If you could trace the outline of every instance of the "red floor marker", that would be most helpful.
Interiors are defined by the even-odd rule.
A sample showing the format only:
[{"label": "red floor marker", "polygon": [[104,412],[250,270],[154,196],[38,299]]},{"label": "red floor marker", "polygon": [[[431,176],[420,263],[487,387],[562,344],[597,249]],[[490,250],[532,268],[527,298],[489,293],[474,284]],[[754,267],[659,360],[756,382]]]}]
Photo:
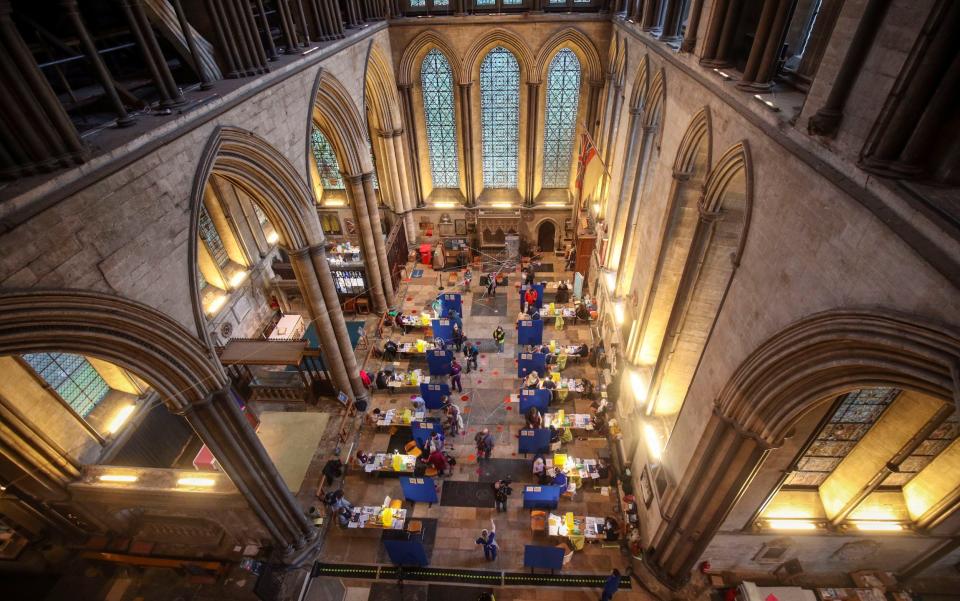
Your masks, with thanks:
[{"label": "red floor marker", "polygon": [[481,357],[479,358],[486,359],[486,355],[484,354],[483,354],[479,356]]},{"label": "red floor marker", "polygon": [[478,384],[482,383],[482,380],[478,379],[477,382]]},{"label": "red floor marker", "polygon": [[418,311],[417,309],[412,309],[410,310],[411,314],[415,314],[419,312]]},{"label": "red floor marker", "polygon": [[516,456],[517,454],[518,453],[514,452],[513,451],[512,456]]},{"label": "red floor marker", "polygon": [[498,432],[503,431],[503,426],[499,426],[498,424],[497,429]]},{"label": "red floor marker", "polygon": [[512,411],[512,407],[511,406],[507,406],[506,409],[508,411]]},{"label": "red floor marker", "polygon": [[466,402],[469,400],[469,396],[467,395],[462,395],[461,397],[461,401]]},{"label": "red floor marker", "polygon": [[484,368],[479,368],[479,370],[477,371],[481,372],[485,371]]},{"label": "red floor marker", "polygon": [[406,301],[413,301],[413,297],[406,297]]},{"label": "red floor marker", "polygon": [[499,374],[499,372],[498,370],[494,370],[493,369],[492,374],[495,376]]},{"label": "red floor marker", "polygon": [[504,397],[504,403],[506,404],[510,404],[511,400],[511,399],[510,395],[508,395]]},{"label": "red floor marker", "polygon": [[474,454],[472,454],[468,456],[468,461],[472,462],[476,461],[476,455]]}]

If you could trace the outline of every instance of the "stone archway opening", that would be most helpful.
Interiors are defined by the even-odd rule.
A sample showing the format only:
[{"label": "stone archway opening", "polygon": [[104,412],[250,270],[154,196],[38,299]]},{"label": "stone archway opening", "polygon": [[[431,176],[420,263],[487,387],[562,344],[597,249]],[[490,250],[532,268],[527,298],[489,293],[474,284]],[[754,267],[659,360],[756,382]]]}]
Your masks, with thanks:
[{"label": "stone archway opening", "polygon": [[537,233],[537,245],[542,253],[550,253],[556,251],[556,233],[557,229],[555,223],[550,220],[545,220],[538,226]]}]

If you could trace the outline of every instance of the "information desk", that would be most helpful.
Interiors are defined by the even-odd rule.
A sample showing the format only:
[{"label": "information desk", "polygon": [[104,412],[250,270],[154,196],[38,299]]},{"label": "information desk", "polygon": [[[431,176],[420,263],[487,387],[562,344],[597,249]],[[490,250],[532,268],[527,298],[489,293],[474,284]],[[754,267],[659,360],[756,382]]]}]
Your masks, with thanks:
[{"label": "information desk", "polygon": [[425,341],[419,341],[415,342],[403,342],[398,345],[398,354],[409,356],[421,356],[425,357],[427,352],[434,349],[436,347],[433,343]]},{"label": "information desk", "polygon": [[511,403],[519,403],[519,411],[518,415],[524,415],[532,407],[536,407],[542,413],[546,411],[552,398],[551,390],[542,389],[525,389],[518,393],[512,394],[510,398]]},{"label": "information desk", "polygon": [[387,376],[387,390],[392,393],[407,388],[418,390],[421,384],[430,384],[431,380],[430,375],[423,370],[418,369],[402,372],[394,372]]},{"label": "information desk", "polygon": [[[364,465],[364,469],[365,473],[414,473],[417,458],[412,455],[395,455],[391,453],[377,453],[374,457],[373,462]],[[395,469],[395,462],[394,457],[397,457],[396,464],[401,469]]]},{"label": "information desk", "polygon": [[584,540],[601,540],[605,538],[604,528],[605,524],[605,518],[589,516],[576,516],[571,513],[560,515],[551,513],[546,523],[546,532],[548,536],[569,538],[576,550],[582,549]]},{"label": "information desk", "polygon": [[552,547],[529,545],[525,545],[524,552],[524,567],[535,568],[549,569],[553,570],[562,569],[565,555],[564,549],[557,547]]},{"label": "information desk", "polygon": [[549,451],[551,433],[549,429],[545,428],[534,429],[530,428],[524,428],[519,431],[518,446],[518,452],[522,454],[528,454],[545,453]]},{"label": "information desk", "polygon": [[399,409],[393,408],[381,413],[381,417],[377,422],[377,427],[386,427],[410,425],[411,421],[422,420],[425,416],[425,412],[417,412],[407,409]]},{"label": "information desk", "polygon": [[385,524],[383,520],[385,508],[381,506],[364,506],[360,507],[354,507],[348,524],[348,528],[370,528],[381,529],[402,530],[407,516],[407,509],[394,509],[386,508],[389,525]]},{"label": "information desk", "polygon": [[571,482],[575,482],[586,479],[591,480],[596,480],[601,477],[600,472],[601,462],[596,459],[584,459],[572,457],[561,453],[557,453],[545,458],[545,472],[547,476],[553,477],[555,473],[554,467],[557,461],[562,461],[564,471]]},{"label": "information desk", "polygon": [[523,494],[523,507],[535,509],[555,509],[558,505],[560,495],[562,491],[560,486],[545,485],[539,486],[532,485],[524,487]]},{"label": "information desk", "polygon": [[431,319],[428,313],[423,313],[419,315],[412,315],[404,314],[400,316],[399,323],[405,330],[410,329],[432,329]]},{"label": "information desk", "polygon": [[551,426],[568,428],[572,430],[593,431],[593,427],[591,415],[587,414],[569,414],[561,411],[556,413],[545,413],[543,416],[543,427],[548,428]]}]

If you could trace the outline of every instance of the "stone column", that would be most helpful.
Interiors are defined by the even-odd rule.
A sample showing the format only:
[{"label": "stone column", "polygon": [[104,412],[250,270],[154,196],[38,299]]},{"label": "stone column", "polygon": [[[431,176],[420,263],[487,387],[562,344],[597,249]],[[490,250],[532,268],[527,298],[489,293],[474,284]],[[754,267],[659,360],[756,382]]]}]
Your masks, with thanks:
[{"label": "stone column", "polygon": [[[641,151],[637,153],[638,143],[642,149],[641,126],[643,118],[643,110],[631,108],[630,113],[630,120],[624,169],[624,179],[612,221],[610,219],[610,234],[608,250],[606,254],[606,268],[615,270],[619,267],[626,228],[627,212],[634,196],[634,183],[640,168],[639,158]],[[625,195],[628,201],[624,202]]]},{"label": "stone column", "polygon": [[[350,379],[350,372],[346,366],[343,353],[335,337],[331,319],[332,311],[323,293],[319,275],[316,271],[308,248],[287,251],[299,287],[310,312],[310,316],[315,322],[325,363],[337,388],[348,393],[353,391]],[[342,312],[337,302],[337,311],[342,321]],[[327,274],[330,275],[328,266]]]},{"label": "stone column", "polygon": [[891,0],[869,0],[865,8],[838,73],[833,82],[827,101],[808,121],[808,130],[811,134],[823,136],[833,136],[839,126],[848,97],[857,79],[889,6]]},{"label": "stone column", "polygon": [[644,0],[640,26],[643,31],[653,31],[659,27],[660,15],[660,6],[661,0]]},{"label": "stone column", "polygon": [[[332,274],[326,259],[323,242],[309,248],[310,259],[317,277],[322,295],[322,299],[327,309],[327,335],[339,350],[338,356],[345,370],[349,385],[341,389],[349,394],[351,391],[356,401],[367,401],[369,395],[360,378],[357,362],[346,326]],[[318,322],[318,332],[321,326]]]},{"label": "stone column", "polygon": [[464,167],[464,176],[466,192],[466,206],[471,207],[476,204],[476,195],[474,179],[474,166],[475,150],[473,141],[472,120],[472,96],[471,92],[472,82],[457,84],[460,102],[462,154]]},{"label": "stone column", "polygon": [[409,192],[409,186],[410,182],[407,170],[407,159],[405,155],[404,130],[395,130],[395,135],[391,139],[395,154],[399,173],[398,173],[401,185],[401,193],[404,207],[403,214],[404,226],[407,239],[412,244],[416,239],[416,228],[413,211],[414,207],[414,201]]},{"label": "stone column", "polygon": [[524,205],[533,207],[534,201],[534,186],[536,166],[536,158],[540,147],[537,142],[537,132],[539,121],[539,98],[540,82],[527,82],[527,92],[528,98],[527,119],[526,168],[524,190]]},{"label": "stone column", "polygon": [[599,124],[597,114],[599,109],[600,97],[602,92],[604,81],[592,81],[588,83],[588,91],[587,104],[585,114],[585,125],[587,130],[595,140],[597,136],[597,128]]},{"label": "stone column", "polygon": [[[366,267],[366,274],[374,311],[381,314],[387,310],[387,303],[382,282],[378,259],[370,217],[362,180],[363,175],[348,175],[344,177],[348,185],[347,189],[357,225],[360,231],[360,241]],[[379,231],[375,233],[379,237]]]},{"label": "stone column", "polygon": [[249,423],[242,414],[228,390],[213,392],[205,401],[191,403],[181,413],[217,460],[274,540],[276,560],[292,564],[297,563],[308,554],[319,540],[318,532],[310,523],[283,481]]},{"label": "stone column", "polygon": [[123,0],[123,5],[131,31],[142,53],[162,99],[159,105],[167,107],[183,104],[185,100],[170,71],[165,58],[143,9],[140,0]]},{"label": "stone column", "polygon": [[385,168],[381,170],[382,175],[386,175],[386,182],[381,182],[381,186],[386,184],[389,189],[389,198],[393,203],[395,212],[401,213],[406,209],[401,191],[401,182],[399,179],[397,160],[392,139],[396,136],[394,131],[378,131],[377,135],[380,141],[380,148],[383,150],[381,160],[386,163]]},{"label": "stone column", "polygon": [[272,62],[277,60],[278,56],[271,32],[271,27],[265,11],[264,5],[262,0],[256,0],[257,8],[267,45],[266,50],[267,59]]},{"label": "stone column", "polygon": [[680,39],[679,34],[679,30],[684,0],[667,0],[660,39],[668,43],[676,43]]},{"label": "stone column", "polygon": [[422,206],[424,202],[421,176],[418,141],[414,127],[416,122],[414,118],[412,84],[398,85],[404,119],[407,128],[406,133],[407,148],[409,151],[414,181],[412,182],[415,195],[416,207]]},{"label": "stone column", "polygon": [[640,207],[643,197],[643,189],[646,181],[650,156],[654,145],[652,138],[657,129],[650,125],[643,125],[641,129],[641,143],[639,161],[636,167],[635,183],[631,192],[630,209],[626,220],[624,237],[621,246],[621,251],[615,289],[615,296],[622,297],[627,295],[632,284],[633,274],[635,270],[637,247],[638,243],[636,231]]},{"label": "stone column", "polygon": [[286,45],[285,54],[296,54],[299,44],[293,20],[290,11],[288,0],[276,0],[277,10],[280,20],[280,26]]},{"label": "stone column", "polygon": [[688,19],[686,31],[680,47],[680,52],[693,52],[696,44],[699,26],[703,10],[703,0],[693,0],[688,13]]},{"label": "stone column", "polygon": [[[607,130],[605,136],[604,146],[601,149],[604,159],[604,164],[610,166],[615,165],[615,154],[617,137],[620,123],[623,98],[621,86],[618,84],[614,86],[614,93],[613,106],[610,115],[607,119]],[[609,204],[609,190],[612,185],[611,177],[609,173],[605,172],[602,179],[601,190],[601,198],[604,199],[602,217],[606,220]]]},{"label": "stone column", "polygon": [[793,0],[766,0],[762,9],[755,36],[741,80],[736,84],[738,88],[753,92],[761,92],[768,91],[773,85],[772,80],[775,74],[777,60],[785,37]]},{"label": "stone column", "polygon": [[819,66],[833,32],[837,20],[843,5],[843,0],[824,0],[821,4],[799,64],[796,70],[792,75],[795,79],[794,83],[800,90],[807,92]]},{"label": "stone column", "polygon": [[687,581],[691,571],[742,491],[750,481],[755,469],[772,445],[752,433],[745,431],[731,420],[714,412],[680,482],[671,487],[662,499],[661,508],[664,520],[654,535],[645,555],[645,562],[662,581],[677,588]]},{"label": "stone column", "polygon": [[386,302],[385,312],[389,309],[394,299],[394,293],[390,269],[386,253],[385,240],[379,209],[376,192],[373,186],[373,172],[363,174],[362,183],[370,221],[370,227],[373,233],[374,246],[377,257],[377,264],[380,270],[382,287]]},{"label": "stone column", "polygon": [[707,30],[707,34],[700,61],[703,66],[714,68],[725,67],[729,65],[729,52],[737,25],[742,3],[732,0],[718,0],[712,14],[712,18]]}]

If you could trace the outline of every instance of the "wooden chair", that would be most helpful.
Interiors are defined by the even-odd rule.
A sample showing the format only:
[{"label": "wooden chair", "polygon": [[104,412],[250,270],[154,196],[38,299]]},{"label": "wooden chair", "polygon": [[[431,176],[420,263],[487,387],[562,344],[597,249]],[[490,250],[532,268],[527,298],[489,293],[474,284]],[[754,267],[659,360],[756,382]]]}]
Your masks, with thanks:
[{"label": "wooden chair", "polygon": [[546,513],[543,511],[531,511],[531,520],[530,525],[531,531],[536,532],[543,532],[546,527]]},{"label": "wooden chair", "polygon": [[349,299],[343,302],[343,313],[353,313],[355,314],[357,310],[356,305],[356,299]]},{"label": "wooden chair", "polygon": [[431,466],[426,468],[424,476],[428,477],[435,477],[439,474],[438,473],[437,469]]},{"label": "wooden chair", "polygon": [[357,314],[364,315],[368,315],[370,312],[370,304],[368,299],[364,298],[357,298],[355,301],[355,309]]},{"label": "wooden chair", "polygon": [[422,532],[422,522],[418,520],[410,520],[406,528],[407,532],[411,534],[418,534]]}]

